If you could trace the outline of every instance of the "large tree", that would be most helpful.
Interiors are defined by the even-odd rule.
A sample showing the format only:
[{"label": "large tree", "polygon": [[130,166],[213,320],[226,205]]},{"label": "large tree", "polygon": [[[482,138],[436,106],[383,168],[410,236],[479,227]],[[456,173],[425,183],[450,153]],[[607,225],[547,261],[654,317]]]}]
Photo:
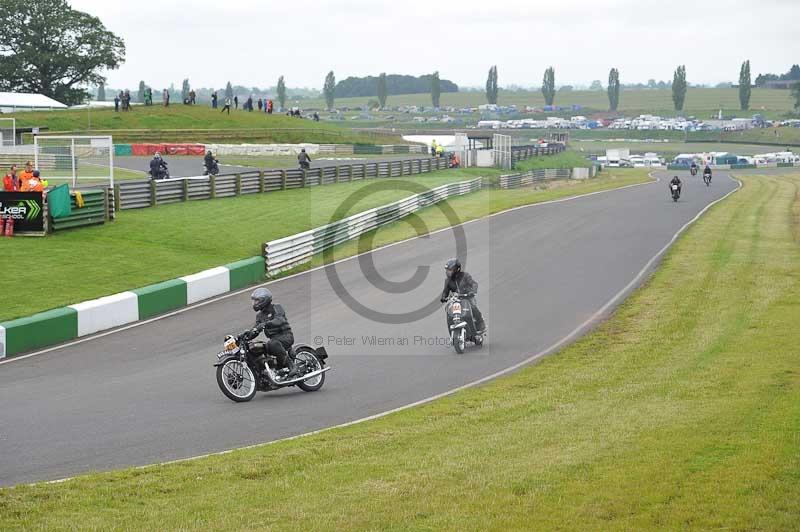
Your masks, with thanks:
[{"label": "large tree", "polygon": [[749,110],[749,103],[751,95],[751,82],[750,63],[747,59],[741,66],[739,78],[739,92],[740,106],[741,110]]},{"label": "large tree", "polygon": [[377,80],[377,96],[379,103],[381,109],[385,108],[388,94],[386,73],[381,73]]},{"label": "large tree", "polygon": [[616,111],[618,107],[619,101],[620,84],[619,79],[619,73],[616,68],[612,68],[609,73],[608,84],[607,88],[609,101],[609,109],[612,111]]},{"label": "large tree", "polygon": [[431,92],[432,104],[434,108],[440,108],[440,98],[441,90],[439,72],[437,71],[431,75]]},{"label": "large tree", "polygon": [[181,99],[185,101],[189,99],[189,94],[191,89],[190,84],[188,78],[183,80],[181,94]]},{"label": "large tree", "polygon": [[687,89],[686,74],[686,70],[684,65],[680,65],[674,73],[672,87],[672,95],[675,111],[683,111],[685,99]]},{"label": "large tree", "polygon": [[793,85],[791,90],[791,94],[795,101],[794,104],[794,108],[795,112],[800,112],[800,82],[798,82]]},{"label": "large tree", "polygon": [[323,90],[326,102],[327,108],[331,111],[334,107],[335,89],[336,85],[335,76],[333,71],[330,71],[326,76],[324,83]]},{"label": "large tree", "polygon": [[286,94],[286,87],[284,79],[284,76],[280,76],[278,80],[276,89],[279,106],[281,110],[285,109],[285,104],[287,95]]},{"label": "large tree", "polygon": [[138,88],[137,99],[138,103],[144,103],[145,99],[145,94],[146,85],[144,81],[140,80]]},{"label": "large tree", "polygon": [[498,80],[497,69],[496,65],[490,68],[487,79],[486,83],[486,87],[485,91],[488,104],[497,104],[498,92]]},{"label": "large tree", "polygon": [[555,94],[555,76],[553,67],[548,67],[545,71],[541,90],[545,99],[545,103],[549,106],[553,105]]},{"label": "large tree", "polygon": [[105,81],[101,71],[118,67],[124,62],[125,48],[123,40],[107,30],[97,17],[72,9],[65,0],[1,0],[0,5],[0,26],[2,33],[0,40],[0,90],[41,93],[65,104],[72,105],[84,102],[89,94],[84,87]]}]

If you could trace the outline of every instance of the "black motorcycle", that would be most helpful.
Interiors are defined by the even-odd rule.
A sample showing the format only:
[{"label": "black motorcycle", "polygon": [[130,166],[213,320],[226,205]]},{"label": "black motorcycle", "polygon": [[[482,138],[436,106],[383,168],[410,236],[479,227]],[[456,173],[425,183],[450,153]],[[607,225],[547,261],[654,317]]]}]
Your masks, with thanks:
[{"label": "black motorcycle", "polygon": [[671,196],[674,202],[677,202],[680,196],[681,190],[681,189],[679,185],[675,183],[671,183],[670,186],[670,190]]},{"label": "black motorcycle", "polygon": [[696,166],[692,166],[691,168],[690,166],[690,172],[691,176],[696,176],[698,170]]},{"label": "black motorcycle", "polygon": [[310,161],[299,161],[299,168],[302,170],[309,170],[310,168]]},{"label": "black motorcycle", "polygon": [[203,166],[204,170],[203,174],[204,176],[209,175],[213,175],[215,176],[219,174],[220,170],[218,165],[219,161],[215,159],[211,162],[210,169],[208,164],[204,162]]},{"label": "black motorcycle", "polygon": [[149,174],[151,180],[158,180],[169,179],[170,177],[166,162],[162,162],[157,171],[155,176],[152,169],[148,171],[148,176]]},{"label": "black motorcycle", "polygon": [[469,300],[469,294],[462,294],[452,293],[445,304],[447,319],[448,330],[451,342],[456,352],[462,354],[465,350],[467,342],[471,342],[480,347],[483,345],[484,339],[483,335],[478,333],[473,316],[472,309]]},{"label": "black motorcycle", "polygon": [[709,187],[711,180],[711,173],[704,173],[703,176],[703,180],[707,187],[708,185]]},{"label": "black motorcycle", "polygon": [[[235,402],[245,402],[251,400],[258,391],[266,392],[292,386],[296,386],[307,393],[320,390],[325,381],[325,373],[332,368],[325,363],[328,356],[324,346],[316,349],[304,344],[295,344],[287,354],[293,359],[299,375],[290,377],[288,369],[278,367],[277,358],[266,353],[266,342],[250,340],[251,336],[246,332],[236,337],[228,334],[224,340],[222,351],[217,354],[218,361],[214,364],[218,386],[224,395]],[[264,355],[267,362],[265,369],[259,368],[255,361]]]}]

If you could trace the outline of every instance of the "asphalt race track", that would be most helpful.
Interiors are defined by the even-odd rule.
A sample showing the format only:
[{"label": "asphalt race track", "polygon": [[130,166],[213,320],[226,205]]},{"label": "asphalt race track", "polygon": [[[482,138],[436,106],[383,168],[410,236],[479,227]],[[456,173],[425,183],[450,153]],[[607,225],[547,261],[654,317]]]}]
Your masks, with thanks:
[{"label": "asphalt race track", "polygon": [[[195,307],[184,312],[0,366],[0,485],[62,478],[81,473],[167,461],[269,441],[355,420],[440,394],[520,363],[577,331],[582,333],[608,313],[607,302],[633,288],[632,281],[693,217],[713,201],[736,189],[737,183],[718,172],[708,189],[698,177],[686,177],[681,200],[673,204],[663,173],[660,182],[514,210],[462,226],[468,251],[466,268],[480,284],[478,301],[487,318],[489,334],[483,350],[472,346],[460,356],[446,342],[444,310],[438,305],[445,260],[455,254],[454,231],[447,230],[378,250],[361,258],[373,260],[377,272],[364,276],[358,258],[270,284],[293,325],[296,340],[326,345],[333,368],[321,392],[305,393],[296,388],[258,395],[251,403],[236,404],[224,397],[216,385],[213,363],[225,333],[238,333],[254,321],[248,291]],[[334,269],[348,295],[374,312],[392,315],[410,313],[412,320],[378,319],[350,309],[329,282],[329,271]],[[424,279],[415,289],[414,276]]]}]

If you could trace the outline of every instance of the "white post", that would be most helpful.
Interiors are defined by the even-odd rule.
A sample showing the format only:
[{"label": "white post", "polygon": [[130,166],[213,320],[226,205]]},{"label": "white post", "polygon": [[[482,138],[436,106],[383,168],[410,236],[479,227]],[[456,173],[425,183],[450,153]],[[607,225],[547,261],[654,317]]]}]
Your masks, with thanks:
[{"label": "white post", "polygon": [[72,176],[73,190],[76,185],[76,178],[75,155],[75,144],[74,137],[71,141],[71,150],[70,154],[72,170]]},{"label": "white post", "polygon": [[112,192],[114,188],[114,151],[113,138],[109,136],[109,143],[110,165],[110,185]]},{"label": "white post", "polygon": [[34,162],[35,168],[39,169],[39,150],[38,135],[34,135]]}]

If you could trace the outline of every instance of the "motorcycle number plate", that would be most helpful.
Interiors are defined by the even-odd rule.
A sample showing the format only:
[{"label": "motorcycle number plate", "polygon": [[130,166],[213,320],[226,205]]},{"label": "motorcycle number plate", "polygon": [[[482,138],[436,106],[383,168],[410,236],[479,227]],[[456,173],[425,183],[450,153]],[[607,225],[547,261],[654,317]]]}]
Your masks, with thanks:
[{"label": "motorcycle number plate", "polygon": [[224,343],[224,350],[228,352],[230,352],[236,349],[237,345],[235,340],[230,340]]}]

